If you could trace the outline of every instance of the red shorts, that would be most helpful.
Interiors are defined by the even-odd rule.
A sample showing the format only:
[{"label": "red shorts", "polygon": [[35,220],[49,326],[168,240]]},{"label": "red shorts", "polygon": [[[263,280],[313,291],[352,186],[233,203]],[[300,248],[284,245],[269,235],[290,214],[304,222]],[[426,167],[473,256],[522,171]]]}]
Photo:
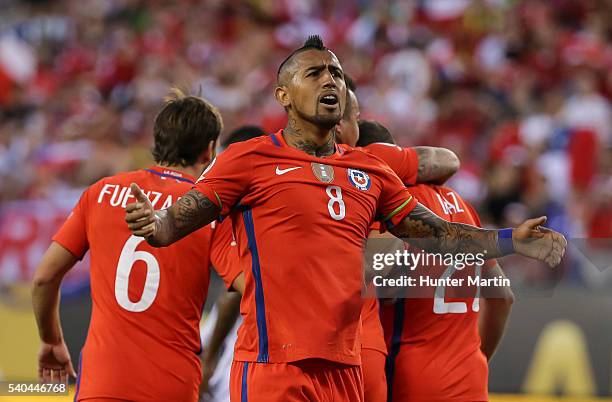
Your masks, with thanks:
[{"label": "red shorts", "polygon": [[403,345],[396,354],[391,353],[387,362],[387,377],[390,384],[388,389],[390,402],[484,402],[488,401],[487,389],[488,385],[486,359],[479,350],[470,355],[466,355],[459,365],[448,365],[449,359],[441,358],[428,352],[424,353],[410,346]]},{"label": "red shorts", "polygon": [[366,349],[362,348],[361,354],[364,386],[364,398],[365,402],[387,402],[387,385],[385,371],[385,366],[386,358],[385,354],[378,350],[372,349]]},{"label": "red shorts", "polygon": [[230,384],[230,397],[231,401],[250,402],[325,402],[329,401],[340,402],[363,402],[363,387],[361,367],[341,364],[319,359],[310,359],[289,363],[263,363],[234,361],[232,365]]}]

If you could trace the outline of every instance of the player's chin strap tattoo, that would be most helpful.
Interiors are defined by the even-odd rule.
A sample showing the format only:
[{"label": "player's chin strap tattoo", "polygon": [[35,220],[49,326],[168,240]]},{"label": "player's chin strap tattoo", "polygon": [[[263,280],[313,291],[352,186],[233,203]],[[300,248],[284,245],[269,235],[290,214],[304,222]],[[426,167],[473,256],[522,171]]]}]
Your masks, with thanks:
[{"label": "player's chin strap tattoo", "polygon": [[194,231],[208,224],[217,218],[220,212],[220,208],[200,192],[196,190],[191,190],[180,198],[180,200],[167,209],[163,210],[155,211],[155,234],[146,238],[149,244],[156,247],[161,247],[169,245],[175,242]]},{"label": "player's chin strap tattoo", "polygon": [[512,250],[500,250],[498,243],[498,230],[488,230],[465,224],[453,223],[443,220],[420,203],[400,223],[389,230],[394,235],[426,251],[455,254],[462,253],[485,253],[485,258],[494,258],[503,256]]}]

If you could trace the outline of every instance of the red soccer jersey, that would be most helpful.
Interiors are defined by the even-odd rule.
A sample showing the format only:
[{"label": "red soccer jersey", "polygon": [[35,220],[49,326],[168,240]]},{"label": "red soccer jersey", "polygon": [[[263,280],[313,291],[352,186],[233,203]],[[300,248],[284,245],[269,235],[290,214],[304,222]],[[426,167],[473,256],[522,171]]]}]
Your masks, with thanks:
[{"label": "red soccer jersey", "polygon": [[361,311],[362,327],[362,348],[367,349],[371,349],[379,351],[382,353],[387,354],[387,348],[385,342],[382,325],[379,316],[379,301],[374,297],[368,297],[363,300],[362,313]]},{"label": "red soccer jersey", "polygon": [[363,244],[373,220],[378,217],[388,225],[395,225],[415,207],[416,201],[395,174],[379,159],[361,150],[338,144],[334,154],[324,158],[315,157],[288,146],[279,133],[232,145],[222,153],[198,181],[196,188],[221,207],[221,215],[231,214],[240,259],[241,271],[245,272],[245,288],[241,308],[244,320],[238,334],[234,358],[239,361],[288,362],[311,358],[320,358],[347,364],[360,364],[360,350],[359,328],[361,305]]},{"label": "red soccer jersey", "polygon": [[201,377],[199,324],[209,284],[210,260],[220,269],[230,265],[231,256],[227,252],[231,238],[231,228],[218,233],[209,225],[167,248],[153,248],[141,237],[132,236],[125,222],[125,205],[135,201],[129,186],[133,182],[137,183],[148,196],[156,209],[167,208],[192,187],[194,179],[171,169],[154,167],[149,169],[120,174],[100,180],[85,191],[72,213],[53,239],[76,256],[81,257],[90,249],[91,255],[90,275],[93,306],[88,336],[79,361],[77,389],[77,400],[97,397],[155,401],[195,401]]},{"label": "red soccer jersey", "polygon": [[226,219],[221,222],[214,222],[215,226],[214,234],[215,246],[213,250],[214,260],[214,267],[228,289],[231,289],[234,282],[241,272],[235,238],[234,239],[232,223],[230,219]]},{"label": "red soccer jersey", "polygon": [[[391,365],[387,374],[390,382],[395,385],[390,390],[391,401],[487,401],[487,390],[488,368],[486,358],[480,350],[480,339],[478,331],[478,321],[479,301],[477,289],[473,287],[462,292],[473,292],[474,296],[451,297],[446,296],[421,299],[399,299],[394,305],[382,304],[381,317],[387,341]],[[410,187],[411,193],[424,205],[446,220],[480,226],[478,215],[457,193],[447,187],[424,185]],[[459,271],[451,267],[420,267],[414,272],[439,278],[444,272],[455,278],[474,276],[475,269],[487,269],[495,262],[489,259],[482,268],[471,266]],[[444,295],[446,288],[437,288],[435,296]]]},{"label": "red soccer jersey", "polygon": [[382,143],[372,143],[362,148],[362,149],[384,161],[397,175],[406,185],[412,185],[416,184],[418,173],[418,156],[416,152],[413,148],[402,148],[394,144]]},{"label": "red soccer jersey", "polygon": [[[375,296],[375,292],[371,292],[374,294],[368,294],[369,297],[364,297],[361,315],[362,325],[362,349],[371,349],[379,351],[387,356],[387,349],[385,341],[384,334],[380,319],[380,313],[379,311],[380,305],[378,300]],[[380,231],[380,222],[376,222],[371,225],[370,230],[373,231]]]}]

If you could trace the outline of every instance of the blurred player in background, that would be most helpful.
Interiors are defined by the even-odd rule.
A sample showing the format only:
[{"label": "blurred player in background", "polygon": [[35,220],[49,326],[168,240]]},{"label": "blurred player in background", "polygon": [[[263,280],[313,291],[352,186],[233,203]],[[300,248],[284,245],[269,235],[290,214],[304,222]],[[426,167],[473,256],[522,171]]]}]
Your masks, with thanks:
[{"label": "blurred player in background", "polygon": [[363,250],[362,244],[374,219],[380,219],[397,238],[434,238],[432,248],[447,253],[487,251],[492,258],[515,252],[545,261],[552,266],[559,264],[565,249],[565,240],[560,234],[538,228],[545,218],[528,220],[516,229],[490,230],[444,221],[415,200],[398,177],[379,159],[363,151],[338,144],[334,141],[334,128],[341,120],[346,100],[346,88],[340,63],[334,54],[325,47],[319,37],[310,37],[303,46],[292,53],[279,67],[275,97],[288,113],[288,125],[278,133],[233,145],[217,157],[197,182],[195,188],[168,209],[156,211],[134,184],[138,202],[126,206],[126,222],[134,235],[146,237],[149,244],[159,247],[170,245],[222,215],[232,214],[241,267],[245,274],[245,289],[242,306],[244,321],[239,331],[230,386],[232,399],[255,401],[303,401],[364,400],[360,362],[360,324]]},{"label": "blurred player in background", "polygon": [[[234,345],[237,338],[237,330],[242,321],[239,314],[242,288],[236,289],[231,288],[235,278],[242,271],[238,271],[227,280],[225,285],[230,285],[230,290],[222,293],[212,309],[202,328],[202,337],[204,348],[202,363],[203,367],[202,391],[204,392],[204,401],[211,402],[230,402],[229,385],[231,366],[233,359]],[[262,128],[257,126],[243,126],[231,132],[222,142],[223,149],[234,143],[247,140],[267,134]],[[227,225],[231,232],[231,219],[226,219],[217,225]],[[236,242],[232,240],[232,246],[236,247]]]},{"label": "blurred player in background", "polygon": [[[444,148],[424,146],[408,147],[409,148],[391,147],[385,143],[371,143],[361,148],[386,162],[391,168],[406,185],[412,185],[416,183],[443,183],[459,170],[460,164],[458,157],[451,150]],[[360,146],[358,142],[360,134],[358,124],[361,112],[356,94],[356,84],[350,76],[345,75],[347,90],[346,106],[341,120],[335,128],[336,141],[353,147]]]},{"label": "blurred player in background", "polygon": [[[495,292],[480,300],[480,289],[464,289],[458,297],[445,297],[443,290],[428,298],[399,298],[393,304],[382,304],[381,314],[389,347],[387,367],[388,400],[400,402],[433,401],[488,401],[488,369],[487,360],[491,358],[501,339],[510,311],[513,300],[512,289],[505,287],[487,289]],[[480,226],[480,220],[475,210],[456,191],[444,186],[420,184],[409,188],[421,203],[446,220]],[[486,277],[505,277],[496,260],[488,260],[482,268],[468,267],[461,271],[453,267],[434,268],[430,266],[416,268],[416,274],[422,273],[457,277],[475,276],[475,270],[482,269],[481,276]],[[386,128],[378,123],[370,121],[361,121],[359,125],[360,133],[359,145],[366,146],[373,143],[394,144],[393,138]],[[473,292],[474,297],[466,297],[466,292]]]},{"label": "blurred player in background", "polygon": [[[378,157],[388,164],[406,185],[429,182],[438,183],[444,182],[458,170],[460,164],[458,159],[452,151],[443,148],[425,147],[402,148],[390,145],[384,141],[376,141],[359,144],[360,130],[363,124],[367,136],[370,122],[363,123],[359,122],[360,112],[359,103],[355,92],[357,87],[351,77],[345,74],[347,89],[346,107],[341,121],[336,127],[336,137],[338,142],[353,146],[358,145],[368,152]],[[385,366],[387,351],[382,328],[379,317],[379,305],[378,300],[366,291],[361,314],[362,326],[362,348],[361,353],[364,382],[364,396],[365,402],[383,402],[387,400],[387,386],[385,372]],[[380,225],[376,223],[371,228],[370,237],[376,238],[380,236]],[[404,246],[390,239],[384,243],[391,248]],[[366,283],[370,283],[370,274],[366,271]]]},{"label": "blurred player in background", "polygon": [[144,189],[151,204],[159,208],[168,208],[193,186],[195,179],[214,156],[215,145],[222,126],[221,117],[215,107],[203,99],[176,91],[174,99],[168,100],[155,119],[153,155],[157,166],[104,178],[87,189],[64,224],[54,237],[37,270],[33,282],[33,304],[42,343],[39,355],[39,377],[46,382],[53,380],[65,381],[74,371],[62,334],[59,317],[59,291],[63,276],[89,249],[91,253],[90,273],[93,308],[88,335],[80,357],[75,400],[102,401],[196,401],[201,377],[199,324],[208,289],[210,262],[218,269],[232,264],[226,260],[236,255],[228,252],[232,232],[222,233],[212,225],[203,228],[169,248],[152,248],[142,238],[131,235],[125,224],[124,206],[135,199],[129,183],[137,183]]}]

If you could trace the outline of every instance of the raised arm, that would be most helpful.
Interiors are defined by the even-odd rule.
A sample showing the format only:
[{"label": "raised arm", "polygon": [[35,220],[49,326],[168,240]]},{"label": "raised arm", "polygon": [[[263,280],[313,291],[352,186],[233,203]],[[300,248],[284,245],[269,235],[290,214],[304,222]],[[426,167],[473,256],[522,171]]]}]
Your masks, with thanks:
[{"label": "raised arm", "polygon": [[418,171],[416,181],[418,183],[422,183],[441,184],[445,182],[460,169],[460,163],[459,159],[454,152],[445,148],[422,146],[413,147],[418,156]]},{"label": "raised arm", "polygon": [[489,230],[465,224],[448,222],[439,217],[419,202],[410,213],[395,226],[389,229],[392,234],[427,251],[456,254],[461,253],[485,253],[485,258],[497,258],[514,252],[546,262],[549,266],[553,267],[559,264],[564,254],[567,241],[560,233],[541,227],[546,222],[546,217],[542,217],[528,220],[515,229]]},{"label": "raised arm", "polygon": [[155,247],[161,247],[168,246],[194,231],[208,224],[217,218],[221,209],[200,192],[196,190],[191,190],[170,207],[164,210],[155,211],[151,203],[143,192],[136,184],[132,183],[131,188],[138,202],[127,205],[125,219],[131,232],[136,236],[145,237],[148,243]]}]

